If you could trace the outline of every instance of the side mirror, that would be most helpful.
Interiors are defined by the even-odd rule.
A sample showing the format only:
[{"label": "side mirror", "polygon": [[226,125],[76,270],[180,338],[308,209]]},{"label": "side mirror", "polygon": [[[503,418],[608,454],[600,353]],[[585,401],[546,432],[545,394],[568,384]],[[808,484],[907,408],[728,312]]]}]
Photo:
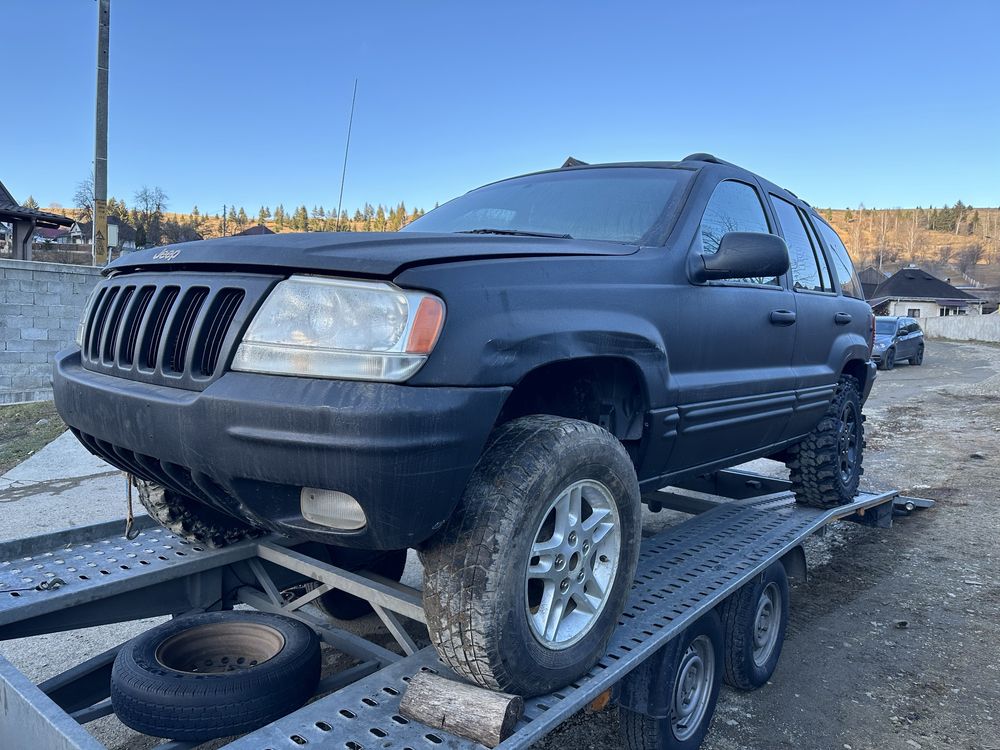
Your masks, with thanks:
[{"label": "side mirror", "polygon": [[789,257],[785,241],[780,236],[764,233],[740,232],[728,232],[722,238],[717,252],[713,254],[701,253],[692,255],[691,274],[693,280],[699,282],[714,280],[749,278],[761,278],[766,279],[782,275],[789,269]]}]

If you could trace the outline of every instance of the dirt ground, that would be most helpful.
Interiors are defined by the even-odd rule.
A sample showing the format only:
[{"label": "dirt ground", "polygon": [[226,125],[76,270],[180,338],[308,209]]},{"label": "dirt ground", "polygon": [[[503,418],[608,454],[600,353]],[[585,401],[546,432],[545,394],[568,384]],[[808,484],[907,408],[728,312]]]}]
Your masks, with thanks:
[{"label": "dirt ground", "polygon": [[[901,366],[880,374],[866,408],[868,440],[864,489],[904,488],[907,494],[937,499],[938,507],[897,520],[892,530],[871,529],[844,522],[808,542],[809,581],[792,587],[789,631],[779,665],[770,683],[752,694],[724,688],[704,750],[911,750],[918,748],[1000,749],[1000,473],[1000,348],[930,341],[923,367]],[[542,749],[618,747],[616,711],[577,716],[538,747]]]},{"label": "dirt ground", "polygon": [[56,411],[52,401],[0,406],[0,475],[12,468],[61,434],[66,428]]}]

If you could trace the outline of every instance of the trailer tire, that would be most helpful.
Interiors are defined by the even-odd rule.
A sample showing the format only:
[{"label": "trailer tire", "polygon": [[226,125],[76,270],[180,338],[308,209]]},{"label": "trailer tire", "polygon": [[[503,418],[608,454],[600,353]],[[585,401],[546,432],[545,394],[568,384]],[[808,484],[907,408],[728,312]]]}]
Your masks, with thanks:
[{"label": "trailer tire", "polygon": [[[604,653],[625,603],[637,563],[641,531],[640,496],[634,467],[622,444],[606,430],[588,422],[546,415],[519,418],[498,427],[475,468],[456,511],[441,532],[420,551],[424,569],[424,603],[431,640],[442,660],[460,675],[481,686],[522,695],[538,695],[567,685],[587,671]],[[590,595],[599,601],[580,605]]]},{"label": "trailer tire", "polygon": [[279,615],[257,612],[214,612],[173,619],[125,643],[117,655],[112,669],[111,700],[116,714],[125,725],[145,734],[182,741],[197,742],[248,732],[265,725],[300,707],[314,694],[320,675],[320,653],[318,636],[305,624]]},{"label": "trailer tire", "polygon": [[[407,549],[375,553],[365,550],[331,546],[327,546],[331,564],[352,572],[367,571],[391,580],[398,582],[403,574],[407,557]],[[322,595],[314,601],[317,608],[327,616],[342,620],[354,620],[374,612],[369,602],[346,592],[334,589]]]},{"label": "trailer tire", "polygon": [[788,448],[789,460],[785,463],[789,469],[793,492],[798,503],[822,509],[828,509],[852,502],[857,493],[863,469],[863,457],[865,444],[864,425],[859,385],[854,376],[841,376],[834,398],[825,414],[811,432],[801,441]]},{"label": "trailer tire", "polygon": [[725,642],[724,677],[726,683],[732,687],[743,690],[753,690],[765,684],[771,677],[778,663],[787,627],[789,600],[788,579],[782,562],[776,562],[731,595],[720,605],[719,610],[723,625]]},{"label": "trailer tire", "polygon": [[139,500],[151,517],[170,532],[188,541],[211,548],[220,548],[253,537],[261,535],[263,531],[212,507],[157,484],[136,478],[135,483]]},{"label": "trailer tire", "polygon": [[624,701],[619,712],[622,746],[628,750],[697,750],[710,727],[723,677],[723,628],[718,612],[711,610],[664,646],[661,651],[631,673],[622,685]]}]

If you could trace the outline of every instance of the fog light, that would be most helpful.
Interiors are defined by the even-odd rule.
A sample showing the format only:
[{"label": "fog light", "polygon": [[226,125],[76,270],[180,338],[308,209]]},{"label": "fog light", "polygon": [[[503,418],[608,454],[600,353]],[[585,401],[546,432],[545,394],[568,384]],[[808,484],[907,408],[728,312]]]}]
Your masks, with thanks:
[{"label": "fog light", "polygon": [[354,531],[363,528],[366,524],[366,517],[360,505],[351,495],[338,491],[304,487],[300,493],[301,514],[307,521],[339,530]]}]

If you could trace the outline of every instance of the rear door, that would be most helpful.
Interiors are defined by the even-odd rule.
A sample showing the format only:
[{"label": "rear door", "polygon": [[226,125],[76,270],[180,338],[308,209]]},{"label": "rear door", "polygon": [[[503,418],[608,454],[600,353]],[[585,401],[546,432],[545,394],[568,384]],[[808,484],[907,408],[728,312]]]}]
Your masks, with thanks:
[{"label": "rear door", "polygon": [[802,209],[789,200],[772,193],[769,195],[778,225],[789,249],[791,285],[794,294],[797,313],[793,363],[795,378],[795,405],[783,437],[790,438],[803,434],[811,429],[825,410],[832,396],[840,364],[833,346],[840,327],[835,317],[837,296],[831,272],[818,239]]},{"label": "rear door", "polygon": [[[670,461],[671,472],[729,459],[777,442],[783,433],[794,402],[794,376],[790,367],[795,335],[795,301],[783,278],[761,278],[690,284],[670,301],[675,317],[663,332],[667,345],[670,374],[679,395],[677,435]],[[727,179],[717,183],[702,210],[701,224],[689,252],[716,253],[723,234],[733,231],[772,233],[758,185],[738,179]]]}]

